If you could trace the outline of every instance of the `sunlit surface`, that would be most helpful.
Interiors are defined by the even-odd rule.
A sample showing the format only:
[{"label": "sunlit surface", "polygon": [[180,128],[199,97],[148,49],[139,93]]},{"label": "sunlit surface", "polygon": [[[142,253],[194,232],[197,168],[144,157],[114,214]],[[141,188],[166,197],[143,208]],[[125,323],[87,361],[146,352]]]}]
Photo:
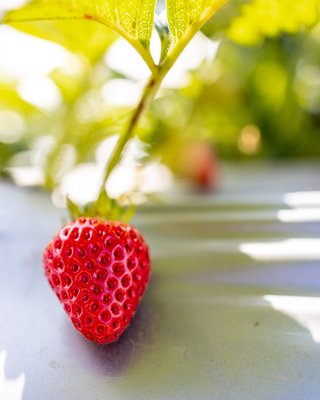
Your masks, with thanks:
[{"label": "sunlit surface", "polygon": [[17,377],[12,379],[6,379],[5,367],[7,355],[6,351],[2,351],[0,354],[0,400],[22,400],[23,396],[23,392],[25,384],[25,374],[23,373]]},{"label": "sunlit surface", "polygon": [[[149,203],[138,207],[132,222],[147,238],[151,251],[153,273],[150,286],[131,326],[116,345],[99,348],[84,340],[74,330],[43,277],[41,254],[46,243],[59,228],[65,212],[52,206],[47,195],[37,191],[13,187],[5,182],[1,183],[0,232],[4,239],[0,241],[0,253],[6,267],[0,269],[0,302],[6,325],[0,332],[9,356],[6,365],[6,379],[13,379],[23,371],[27,377],[22,400],[71,400],[105,399],[120,400],[141,400],[141,386],[149,400],[175,399],[228,400],[250,399],[319,400],[319,322],[320,253],[319,222],[312,221],[285,223],[279,220],[277,212],[286,209],[293,213],[311,209],[306,204],[312,196],[311,189],[319,190],[318,165],[299,174],[299,166],[292,164],[285,170],[270,170],[268,165],[257,173],[258,167],[253,162],[244,173],[236,164],[228,173],[234,177],[233,183],[223,187],[221,193],[205,195],[186,191],[177,184],[166,194],[149,196],[139,193],[134,199],[134,204],[148,199]],[[86,165],[75,181],[67,184],[66,190],[81,188],[78,198],[99,188],[99,176],[93,186],[94,171],[89,168],[102,164],[112,149],[112,140],[104,143],[94,155],[95,165]],[[140,159],[145,157],[145,147],[137,141],[128,151],[132,167],[141,169]],[[297,208],[290,209],[284,202],[284,194],[296,193],[299,189],[310,193],[300,200]],[[151,185],[158,172],[146,165]],[[141,172],[132,180],[144,186],[138,179]],[[262,182],[264,189],[253,191]]]},{"label": "sunlit surface", "polygon": [[320,192],[318,191],[309,191],[311,192],[304,191],[306,192],[301,192],[287,193],[283,195],[283,199],[285,203],[292,207],[319,207],[320,205]]},{"label": "sunlit surface", "polygon": [[[172,215],[171,222],[190,223],[197,221],[205,221],[213,223],[216,222],[233,222],[253,223],[256,221],[275,222],[291,223],[314,222],[320,221],[320,210],[298,209],[300,210],[260,211],[218,211],[214,210],[209,213],[205,213],[198,210],[183,212]],[[186,201],[185,205],[189,203]]]},{"label": "sunlit surface", "polygon": [[305,209],[283,210],[279,210],[277,213],[277,217],[281,222],[288,223],[302,222],[315,221],[320,221],[320,208],[314,208],[310,209]]},{"label": "sunlit surface", "polygon": [[320,343],[320,297],[296,296],[267,295],[263,298],[270,303],[274,310],[281,312],[293,319],[309,331],[313,339],[316,343]]},{"label": "sunlit surface", "polygon": [[239,248],[241,252],[256,260],[263,261],[288,260],[320,260],[320,239],[309,238],[311,239],[302,238],[304,239],[289,239],[280,241],[248,243],[242,243]]}]

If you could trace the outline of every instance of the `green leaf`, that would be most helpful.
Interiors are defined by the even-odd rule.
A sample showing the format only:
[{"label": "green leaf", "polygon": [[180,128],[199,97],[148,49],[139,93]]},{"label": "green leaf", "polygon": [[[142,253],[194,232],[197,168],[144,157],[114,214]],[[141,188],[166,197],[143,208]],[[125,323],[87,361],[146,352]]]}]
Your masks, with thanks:
[{"label": "green leaf", "polygon": [[156,0],[61,0],[34,0],[23,7],[9,12],[2,21],[7,23],[23,21],[46,20],[81,19],[96,21],[109,27],[115,30],[134,46],[152,70],[155,66],[151,55],[149,49],[153,26]]},{"label": "green leaf", "polygon": [[190,29],[194,27],[198,31],[214,14],[227,0],[166,0],[167,4],[167,11],[169,26],[169,28],[176,42],[185,35],[186,35]]},{"label": "green leaf", "polygon": [[[196,34],[206,23],[228,0],[166,0],[167,12],[169,29],[171,34],[171,47],[162,61],[164,74],[168,72],[181,54],[184,49]],[[162,54],[166,50],[162,48]]]}]

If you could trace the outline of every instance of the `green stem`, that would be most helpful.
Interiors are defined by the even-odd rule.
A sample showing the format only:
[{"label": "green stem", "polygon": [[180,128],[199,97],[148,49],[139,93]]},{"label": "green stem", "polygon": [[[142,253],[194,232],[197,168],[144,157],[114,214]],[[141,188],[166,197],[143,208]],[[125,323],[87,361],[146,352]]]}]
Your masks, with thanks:
[{"label": "green stem", "polygon": [[140,100],[136,108],[130,118],[125,128],[121,134],[111,155],[109,162],[107,163],[100,191],[98,198],[97,203],[102,199],[105,193],[105,188],[107,181],[113,170],[118,163],[121,157],[124,148],[130,138],[133,134],[137,124],[141,117],[143,113],[155,96],[164,77],[166,73],[161,73],[161,70],[158,70],[157,73],[153,73],[147,83],[144,90]]},{"label": "green stem", "polygon": [[107,163],[103,179],[98,198],[96,203],[98,204],[105,194],[106,189],[105,189],[108,178],[119,161],[123,150],[126,144],[133,134],[135,128],[143,113],[155,96],[164,78],[175,62],[183,50],[185,45],[175,46],[173,54],[166,57],[165,62],[156,67],[146,85],[140,100],[124,130],[122,132],[111,155],[109,162]]},{"label": "green stem", "polygon": [[155,65],[151,62],[147,62],[151,70],[152,74],[145,88],[141,98],[128,123],[117,141],[116,146],[106,167],[99,195],[95,205],[98,205],[102,200],[102,203],[106,193],[106,184],[109,177],[113,170],[120,160],[124,147],[133,134],[136,126],[140,119],[143,113],[155,96],[164,78],[173,66],[185,48],[194,36],[215,12],[229,0],[216,0],[206,11],[198,21],[190,26],[183,35],[175,42],[173,44],[168,54],[166,54],[170,43],[170,41],[167,37],[166,40],[169,40],[162,49],[163,54],[159,65]]}]

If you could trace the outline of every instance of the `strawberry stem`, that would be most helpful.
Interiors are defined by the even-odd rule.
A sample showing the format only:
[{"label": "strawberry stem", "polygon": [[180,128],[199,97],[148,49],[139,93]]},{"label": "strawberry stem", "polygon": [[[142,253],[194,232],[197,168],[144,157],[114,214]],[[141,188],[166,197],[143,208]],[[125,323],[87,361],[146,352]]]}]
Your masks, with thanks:
[{"label": "strawberry stem", "polygon": [[106,184],[110,175],[118,163],[122,155],[123,150],[129,140],[133,135],[136,127],[143,113],[155,96],[163,79],[165,75],[159,68],[151,75],[144,89],[143,93],[139,102],[124,129],[119,137],[115,147],[107,164],[105,170],[102,183],[99,194],[96,204],[98,205],[105,198],[106,188]]},{"label": "strawberry stem", "polygon": [[167,26],[162,26],[156,23],[156,27],[161,43],[161,55],[159,65],[152,65],[152,74],[148,81],[138,104],[121,134],[112,153],[109,161],[106,166],[102,183],[98,197],[94,207],[94,213],[109,203],[109,212],[112,212],[112,202],[106,192],[106,184],[110,175],[122,156],[123,150],[128,141],[132,136],[137,124],[145,110],[154,98],[165,76],[173,66],[185,48],[194,36],[216,11],[225,4],[227,0],[216,0],[212,5],[208,7],[199,20],[189,26],[189,27],[179,39],[171,37]]}]

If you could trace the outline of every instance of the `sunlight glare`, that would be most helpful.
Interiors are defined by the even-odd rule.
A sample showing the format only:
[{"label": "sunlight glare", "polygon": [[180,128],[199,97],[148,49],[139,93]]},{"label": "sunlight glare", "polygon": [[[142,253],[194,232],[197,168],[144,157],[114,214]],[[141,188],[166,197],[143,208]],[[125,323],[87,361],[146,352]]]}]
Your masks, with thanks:
[{"label": "sunlight glare", "polygon": [[300,192],[296,192],[288,193],[284,194],[283,199],[284,202],[288,205],[292,207],[315,207],[320,208],[320,191],[302,191]]},{"label": "sunlight glare", "polygon": [[262,298],[268,302],[269,302],[274,310],[281,312],[293,319],[309,331],[313,339],[316,343],[320,343],[320,316],[319,312],[320,308],[320,297],[294,296],[270,295],[266,295]]},{"label": "sunlight glare", "polygon": [[277,211],[277,217],[281,222],[286,223],[312,222],[319,222],[320,220],[320,208],[312,209],[314,208],[309,208],[305,209],[282,210]]},{"label": "sunlight glare", "polygon": [[295,260],[295,261],[302,260],[320,260],[320,239],[306,238],[294,238],[281,241],[260,242],[252,243],[240,243],[239,249],[242,253],[258,261]]}]

